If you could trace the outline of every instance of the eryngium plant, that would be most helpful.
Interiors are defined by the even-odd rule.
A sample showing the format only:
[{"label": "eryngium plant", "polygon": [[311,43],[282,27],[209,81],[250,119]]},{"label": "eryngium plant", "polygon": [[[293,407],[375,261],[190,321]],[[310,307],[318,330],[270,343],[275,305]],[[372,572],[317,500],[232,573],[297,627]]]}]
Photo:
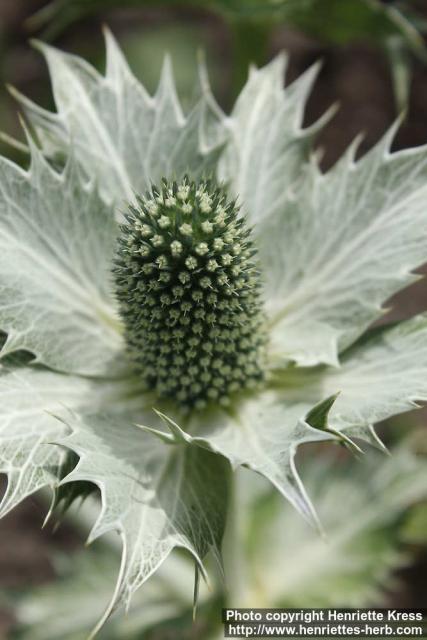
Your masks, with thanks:
[{"label": "eryngium plant", "polygon": [[[301,443],[335,439],[355,448],[354,438],[378,444],[372,423],[409,409],[427,398],[427,317],[423,315],[369,332],[369,326],[383,315],[386,299],[415,279],[411,271],[427,259],[427,149],[421,148],[390,154],[394,128],[362,159],[355,162],[356,143],[328,173],[322,174],[312,151],[314,138],[331,114],[306,129],[302,125],[305,101],[316,75],[317,65],[283,90],[284,60],[282,55],[262,70],[253,70],[230,116],[225,116],[211,97],[203,68],[198,87],[199,98],[187,115],[182,113],[167,60],[156,95],[150,96],[132,74],[111,35],[107,34],[107,70],[103,77],[81,59],[42,45],[50,70],[58,113],[47,112],[17,93],[38,143],[27,133],[31,163],[27,172],[3,158],[0,165],[0,325],[5,333],[1,387],[1,469],[9,478],[1,509],[2,515],[39,488],[60,484],[56,500],[67,502],[90,482],[100,488],[103,506],[88,540],[115,529],[123,540],[122,562],[114,594],[98,628],[118,606],[128,606],[133,593],[159,567],[175,546],[189,550],[202,574],[208,551],[219,559],[228,503],[231,470],[242,465],[263,475],[309,522],[316,523],[315,513],[296,470],[293,456]],[[69,473],[71,455],[79,459]]]}]

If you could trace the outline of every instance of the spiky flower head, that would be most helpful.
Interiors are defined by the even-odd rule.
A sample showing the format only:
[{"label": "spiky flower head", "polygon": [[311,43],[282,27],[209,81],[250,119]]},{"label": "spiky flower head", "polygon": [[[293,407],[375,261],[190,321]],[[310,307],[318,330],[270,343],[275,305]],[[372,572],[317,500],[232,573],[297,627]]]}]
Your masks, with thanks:
[{"label": "spiky flower head", "polygon": [[210,402],[227,404],[231,395],[241,390],[257,386],[263,378],[263,339],[259,273],[256,263],[256,251],[250,237],[250,231],[239,216],[236,202],[228,202],[222,189],[209,181],[197,183],[185,178],[179,183],[164,180],[161,189],[155,187],[143,197],[137,197],[137,206],[131,205],[120,234],[115,271],[116,290],[125,327],[128,350],[149,389],[154,389],[159,396],[173,398],[184,408],[202,409]]}]

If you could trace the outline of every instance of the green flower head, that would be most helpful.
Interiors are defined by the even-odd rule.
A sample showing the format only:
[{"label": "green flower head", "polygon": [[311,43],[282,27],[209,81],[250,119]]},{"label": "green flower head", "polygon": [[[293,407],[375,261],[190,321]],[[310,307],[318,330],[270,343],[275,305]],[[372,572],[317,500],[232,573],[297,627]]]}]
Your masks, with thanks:
[{"label": "green flower head", "polygon": [[39,143],[27,132],[28,170],[0,157],[0,317],[2,368],[0,372],[0,471],[7,474],[8,486],[0,507],[0,516],[43,486],[55,487],[59,503],[67,505],[82,486],[98,486],[103,504],[89,540],[115,529],[124,541],[122,563],[115,591],[99,627],[118,606],[128,606],[133,594],[176,547],[188,550],[202,573],[208,551],[220,560],[232,471],[243,466],[264,476],[310,523],[317,524],[315,512],[297,472],[294,457],[300,444],[335,439],[353,449],[365,442],[381,446],[372,428],[376,422],[412,408],[415,402],[427,400],[427,319],[424,314],[370,332],[370,325],[383,316],[386,300],[414,280],[413,269],[427,261],[427,148],[390,153],[395,127],[367,154],[356,162],[354,144],[331,170],[322,174],[313,151],[316,136],[333,113],[329,113],[308,128],[302,127],[306,100],[318,69],[317,65],[284,89],[285,58],[280,56],[262,69],[253,69],[230,115],[224,115],[211,94],[204,69],[200,69],[197,100],[185,114],[176,95],[170,62],[166,61],[157,91],[152,97],[134,77],[111,34],[107,33],[107,66],[103,76],[81,59],[39,44],[49,65],[57,111],[51,114],[16,93]]},{"label": "green flower head", "polygon": [[262,360],[263,339],[259,275],[255,261],[256,251],[243,218],[239,218],[235,203],[228,202],[222,190],[205,181],[196,183],[184,178],[180,183],[164,181],[161,191],[154,187],[145,198],[137,197],[138,207],[131,206],[126,225],[122,225],[116,259],[115,279],[121,314],[126,330],[126,339],[130,355],[149,388],[155,389],[159,397],[170,397],[186,409],[204,409],[210,401],[228,405],[233,394],[240,390],[256,388],[263,377]]}]

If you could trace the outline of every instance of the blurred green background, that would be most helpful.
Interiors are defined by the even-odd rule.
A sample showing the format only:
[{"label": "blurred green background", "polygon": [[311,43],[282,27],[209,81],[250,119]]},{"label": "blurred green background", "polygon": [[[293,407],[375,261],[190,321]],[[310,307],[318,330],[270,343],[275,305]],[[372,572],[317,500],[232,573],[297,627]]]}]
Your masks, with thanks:
[{"label": "blurred green background", "polygon": [[[323,152],[322,167],[328,169],[358,133],[365,133],[360,154],[372,146],[402,111],[406,116],[395,142],[395,149],[427,143],[427,3],[423,0],[379,1],[375,0],[208,0],[204,2],[168,0],[0,0],[0,151],[25,165],[26,154],[7,143],[8,138],[23,139],[15,104],[5,85],[10,84],[42,106],[54,109],[47,71],[40,55],[29,44],[30,38],[39,38],[86,58],[101,71],[105,60],[101,25],[107,24],[118,39],[133,70],[152,93],[155,89],[165,51],[171,54],[179,93],[184,105],[191,99],[199,50],[205,53],[215,97],[227,111],[244,83],[249,63],[264,64],[283,48],[289,53],[288,83],[319,58],[324,64],[307,106],[306,125],[315,120],[335,101],[341,108],[319,137],[318,144]],[[111,587],[110,551],[101,548],[86,559],[75,554],[81,547],[85,526],[66,522],[53,536],[51,528],[41,529],[43,517],[38,498],[31,498],[0,523],[0,586],[5,606],[0,611],[0,638],[18,638],[12,630],[14,615],[30,625],[19,637],[35,640],[84,637],[80,628],[74,636],[65,636],[65,627],[75,621],[79,603],[70,601],[70,594],[82,593],[82,603],[92,593]],[[398,606],[425,606],[426,547],[426,507],[409,508],[419,495],[397,484],[396,493],[382,504],[384,517],[376,521],[369,512],[370,490],[364,483],[364,470],[358,472],[352,462],[353,485],[346,488],[356,496],[358,481],[363,487],[354,511],[366,514],[366,528],[335,549],[343,567],[351,560],[360,570],[352,572],[356,603],[377,604],[376,575],[388,602]],[[253,558],[248,583],[253,586],[260,607],[276,601],[303,607],[304,600],[286,592],[274,595],[271,589],[278,574],[268,574],[269,550],[257,537],[268,540],[272,549],[290,519],[289,553],[302,556],[317,543],[305,540],[295,516],[288,507],[278,507],[275,498],[264,494],[250,493],[247,525],[255,536],[246,542],[246,553]],[[330,490],[338,503],[346,501],[341,491],[348,470],[341,463],[349,457],[337,448],[311,447],[302,453],[312,485],[314,501],[336,528],[341,512],[332,517],[326,497]],[[132,632],[132,622],[114,629],[110,638],[204,638],[203,615],[196,630],[189,632],[189,604],[186,599],[178,605],[171,589],[172,609],[159,595],[163,588],[156,583],[146,596],[154,611],[177,618],[184,612],[181,622],[165,629]],[[380,430],[390,446],[426,454],[425,436],[426,412],[422,411],[395,420]],[[394,299],[394,310],[383,321],[395,320],[427,309],[427,285],[420,281]],[[337,570],[331,582],[328,572],[319,571],[319,581],[327,581],[329,593],[350,589],[345,571]],[[41,632],[49,618],[49,605],[60,607],[65,626],[52,628],[50,636]],[[72,569],[75,561],[95,582],[76,579]],[[334,567],[331,555],[319,553],[316,566]],[[60,590],[51,581],[57,573],[70,576]],[[178,580],[188,580],[188,568],[175,567]],[[14,611],[12,593],[24,598],[20,610]],[[312,603],[324,604],[312,586]],[[384,470],[385,477],[398,484],[398,478]],[[163,585],[170,584],[172,574],[166,573]],[[291,542],[301,541],[301,548],[293,549]],[[400,473],[405,476],[405,452]],[[316,460],[315,468],[310,468],[310,456]],[[402,435],[413,434],[401,445]],[[309,583],[301,583],[300,595]],[[268,579],[260,579],[265,569]],[[115,571],[116,556],[111,561]]]}]

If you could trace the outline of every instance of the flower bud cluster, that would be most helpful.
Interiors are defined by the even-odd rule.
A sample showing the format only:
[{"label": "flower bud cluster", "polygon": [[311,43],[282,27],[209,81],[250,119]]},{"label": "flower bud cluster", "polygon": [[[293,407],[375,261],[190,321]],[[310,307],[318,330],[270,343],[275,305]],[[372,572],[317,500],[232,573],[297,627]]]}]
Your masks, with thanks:
[{"label": "flower bud cluster", "polygon": [[149,388],[155,390],[158,396],[175,399],[184,409],[202,409],[210,403],[228,404],[231,396],[240,390],[256,387],[263,378],[262,358],[264,342],[260,296],[260,280],[255,258],[256,251],[250,238],[250,234],[234,202],[228,202],[222,190],[208,181],[196,183],[186,178],[179,183],[163,181],[161,189],[155,187],[143,197],[138,197],[136,205],[130,207],[120,235],[114,270],[116,291],[126,332],[126,339],[130,355]]}]

